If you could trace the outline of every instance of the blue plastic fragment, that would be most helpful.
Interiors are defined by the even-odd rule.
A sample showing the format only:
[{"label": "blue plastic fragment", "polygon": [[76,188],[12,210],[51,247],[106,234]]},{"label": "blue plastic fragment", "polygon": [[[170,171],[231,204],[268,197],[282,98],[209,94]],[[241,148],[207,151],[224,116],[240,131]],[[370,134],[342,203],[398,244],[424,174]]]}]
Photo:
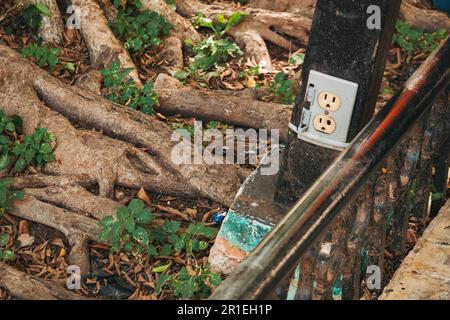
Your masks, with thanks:
[{"label": "blue plastic fragment", "polygon": [[219,224],[223,221],[227,214],[227,212],[219,212],[215,214],[214,214],[212,218],[212,222],[215,223]]}]

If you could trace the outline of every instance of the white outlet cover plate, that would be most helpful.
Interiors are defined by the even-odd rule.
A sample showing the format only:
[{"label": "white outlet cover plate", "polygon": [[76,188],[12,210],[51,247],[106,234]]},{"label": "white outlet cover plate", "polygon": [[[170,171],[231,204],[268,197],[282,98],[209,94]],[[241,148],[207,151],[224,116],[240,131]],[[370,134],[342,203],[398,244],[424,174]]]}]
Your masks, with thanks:
[{"label": "white outlet cover plate", "polygon": [[[356,100],[359,84],[313,70],[311,70],[309,76],[307,88],[314,84],[314,98],[311,104],[310,109],[311,113],[310,122],[307,130],[298,134],[299,138],[314,144],[320,145],[328,148],[340,150],[348,146],[347,139]],[[319,106],[318,99],[320,93],[325,91],[330,92],[339,96],[341,104],[339,109],[335,111],[327,111]],[[319,115],[327,115],[333,118],[337,123],[336,129],[332,134],[327,134],[316,130],[313,123],[314,118]]]}]

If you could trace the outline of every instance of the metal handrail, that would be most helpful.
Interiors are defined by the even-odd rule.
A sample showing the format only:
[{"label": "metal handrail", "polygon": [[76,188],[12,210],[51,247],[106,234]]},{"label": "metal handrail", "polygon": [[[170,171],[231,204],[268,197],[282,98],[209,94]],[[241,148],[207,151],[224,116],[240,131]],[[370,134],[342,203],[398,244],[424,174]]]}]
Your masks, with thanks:
[{"label": "metal handrail", "polygon": [[391,99],[354,140],[351,145],[315,183],[301,198],[276,227],[236,269],[213,294],[210,299],[263,299],[269,297],[281,282],[292,274],[302,256],[318,241],[334,220],[351,201],[361,188],[390,152],[431,107],[434,100],[440,92],[448,87],[450,82],[450,37],[444,42],[423,64],[404,85],[402,90]]}]

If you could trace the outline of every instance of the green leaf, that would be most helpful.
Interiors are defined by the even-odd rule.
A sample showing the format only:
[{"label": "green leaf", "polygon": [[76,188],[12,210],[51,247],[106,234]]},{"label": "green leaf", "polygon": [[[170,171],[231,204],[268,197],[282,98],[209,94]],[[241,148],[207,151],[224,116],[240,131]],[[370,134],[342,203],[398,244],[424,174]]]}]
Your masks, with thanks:
[{"label": "green leaf", "polygon": [[132,251],[134,247],[134,243],[131,241],[126,241],[124,244],[123,248],[126,252],[130,252]]},{"label": "green leaf", "polygon": [[183,281],[178,281],[173,284],[173,287],[175,296],[180,297],[184,299],[187,299],[193,297],[196,291],[198,291],[199,287],[198,283],[196,281],[192,276],[189,280]]},{"label": "green leaf", "polygon": [[0,170],[2,170],[9,166],[10,161],[10,157],[8,153],[6,153],[0,156]]},{"label": "green leaf", "polygon": [[217,287],[221,284],[222,280],[220,274],[212,273],[209,276],[209,283],[214,286]]},{"label": "green leaf", "polygon": [[14,258],[14,253],[12,251],[8,250],[0,249],[0,260],[10,260]]},{"label": "green leaf", "polygon": [[138,212],[135,217],[136,218],[136,222],[142,224],[147,224],[151,222],[153,220],[154,216],[147,210],[142,210]]},{"label": "green leaf", "polygon": [[169,274],[160,274],[158,280],[156,283],[155,288],[155,294],[158,295],[160,294],[161,290],[164,285],[171,277]]},{"label": "green leaf", "polygon": [[169,233],[173,233],[177,232],[179,228],[181,223],[177,221],[172,222],[167,220],[165,221],[164,222],[163,227],[162,227],[165,232]]},{"label": "green leaf", "polygon": [[169,264],[159,266],[152,269],[152,272],[161,273],[165,271],[170,267],[171,263],[167,263]]},{"label": "green leaf", "polygon": [[199,250],[205,250],[207,249],[209,245],[208,242],[204,241],[200,241],[199,244]]},{"label": "green leaf", "polygon": [[68,63],[66,63],[62,65],[63,68],[71,73],[75,73],[75,64],[70,62]]},{"label": "green leaf", "polygon": [[120,221],[124,222],[128,217],[130,213],[129,213],[128,209],[124,207],[120,207],[119,209],[118,207],[116,214],[119,220]]},{"label": "green leaf", "polygon": [[38,2],[35,6],[38,11],[42,14],[48,17],[51,17],[51,12],[48,6],[41,2]]},{"label": "green leaf", "polygon": [[164,244],[160,250],[159,255],[162,256],[170,256],[172,251],[172,246],[169,244]]},{"label": "green leaf", "polygon": [[151,256],[156,256],[158,255],[156,247],[153,245],[149,245],[147,249],[147,253]]},{"label": "green leaf", "polygon": [[138,226],[133,233],[133,238],[139,243],[145,246],[148,246],[149,242],[149,239],[147,231],[143,228]]},{"label": "green leaf", "polygon": [[9,241],[9,235],[5,233],[1,233],[0,236],[0,247],[4,247]]},{"label": "green leaf", "polygon": [[99,221],[99,225],[103,228],[106,228],[111,227],[111,226],[114,221],[113,217],[111,216],[107,216],[105,217]]},{"label": "green leaf", "polygon": [[135,231],[136,227],[136,225],[133,217],[131,216],[126,219],[124,224],[125,228],[129,233],[133,233]]},{"label": "green leaf", "polygon": [[134,199],[129,203],[128,207],[130,211],[131,211],[133,215],[143,210],[145,205],[143,201],[138,199]]}]

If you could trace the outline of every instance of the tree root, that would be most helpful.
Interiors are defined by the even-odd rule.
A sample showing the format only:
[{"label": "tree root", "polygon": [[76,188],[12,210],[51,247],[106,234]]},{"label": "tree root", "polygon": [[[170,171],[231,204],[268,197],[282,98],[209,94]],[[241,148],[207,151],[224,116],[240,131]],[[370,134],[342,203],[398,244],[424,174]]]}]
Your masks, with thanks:
[{"label": "tree root", "polygon": [[119,59],[123,68],[133,68],[129,75],[138,85],[142,85],[134,63],[129,54],[122,44],[114,35],[109,27],[108,22],[102,9],[95,0],[72,0],[72,4],[78,7],[81,11],[81,34],[88,49],[91,63],[94,67],[99,68],[108,67],[114,60]]},{"label": "tree root", "polygon": [[[112,103],[83,89],[67,86],[5,46],[0,46],[0,63],[5,66],[0,73],[0,102],[8,114],[17,114],[24,119],[26,133],[32,133],[36,127],[46,127],[57,136],[57,145],[54,151],[57,161],[45,165],[43,172],[52,175],[67,176],[71,175],[89,177],[91,183],[98,184],[100,196],[112,196],[115,185],[136,189],[143,187],[154,192],[208,198],[228,206],[232,201],[240,185],[240,180],[237,166],[210,166],[202,164],[196,165],[178,165],[173,163],[171,155],[175,143],[170,141],[172,131],[168,126],[154,118],[137,111]],[[76,129],[69,121],[78,124],[104,132],[99,132]],[[39,100],[38,95],[42,100],[46,105]]]},{"label": "tree root", "polygon": [[413,5],[414,1],[410,0],[404,0],[401,7],[400,14],[401,18],[409,22],[412,26],[424,29],[429,31],[433,31],[440,28],[450,31],[450,19],[445,13],[433,10],[424,9],[417,7]]},{"label": "tree root", "polygon": [[160,113],[172,115],[179,114],[188,117],[196,117],[206,120],[216,120],[246,128],[267,129],[279,129],[281,141],[287,142],[288,126],[291,117],[292,107],[279,104],[258,101],[252,98],[246,98],[218,92],[214,92],[199,90],[184,86],[179,81],[164,74],[160,74],[155,82],[155,91],[157,92],[160,102],[160,106],[156,108]]},{"label": "tree root", "polygon": [[206,17],[213,18],[220,14],[224,14],[229,16],[235,12],[241,12],[247,14],[244,20],[234,28],[230,30],[229,34],[235,39],[237,43],[250,43],[244,49],[248,58],[255,60],[262,69],[270,70],[271,62],[270,56],[264,42],[260,39],[266,40],[289,51],[295,51],[299,48],[293,43],[286,36],[296,40],[302,44],[306,44],[308,40],[308,31],[312,22],[310,18],[300,15],[290,13],[276,12],[248,7],[244,6],[236,9],[230,9],[228,5],[219,4],[207,5],[196,0],[179,0],[177,3],[177,12],[186,17],[193,17],[198,12],[202,12]]},{"label": "tree root", "polygon": [[39,30],[39,34],[43,41],[47,43],[51,43],[59,45],[63,45],[63,38],[64,28],[63,23],[58,5],[56,0],[39,0],[41,1],[33,0],[20,0],[25,5],[33,5],[40,2],[46,5],[49,9],[51,13],[51,16],[43,16],[43,21],[42,25]]},{"label": "tree root", "polygon": [[[429,5],[426,5],[424,0],[403,0],[400,11],[400,18],[401,18],[409,22],[414,27],[424,29],[428,31],[433,31],[437,29],[442,28],[446,30],[450,30],[450,19],[445,13],[433,10],[430,10]],[[303,15],[312,18],[315,6],[315,0],[279,0],[275,1],[267,0],[253,0],[247,5],[252,7],[280,12],[289,12]]]},{"label": "tree root", "polygon": [[[154,11],[158,13],[166,19],[174,27],[171,34],[177,37],[184,42],[186,40],[191,40],[195,43],[200,42],[202,37],[195,29],[190,22],[178,14],[171,8],[167,4],[164,0],[141,0],[142,4],[142,10]],[[178,6],[178,0],[177,3]]]},{"label": "tree root", "polygon": [[19,299],[30,300],[74,300],[87,299],[87,298],[65,289],[56,283],[36,277],[20,271],[0,261],[0,286],[6,288],[11,294],[13,296]]}]

